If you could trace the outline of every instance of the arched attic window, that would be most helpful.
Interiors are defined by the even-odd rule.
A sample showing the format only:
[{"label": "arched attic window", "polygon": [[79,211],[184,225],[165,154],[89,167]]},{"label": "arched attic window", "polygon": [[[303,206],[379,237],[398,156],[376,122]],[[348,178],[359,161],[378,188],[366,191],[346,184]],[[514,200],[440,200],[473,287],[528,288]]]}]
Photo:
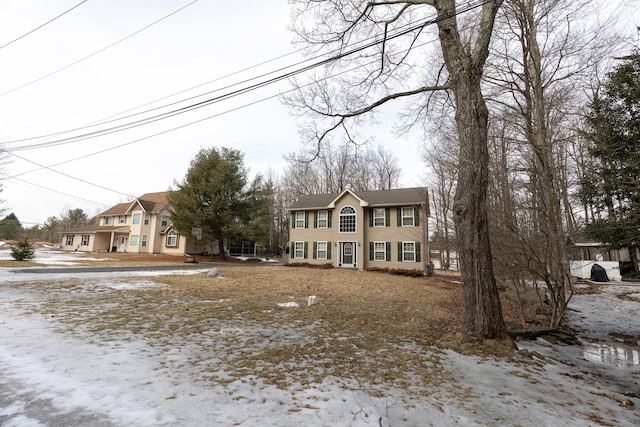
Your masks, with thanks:
[{"label": "arched attic window", "polygon": [[351,233],[356,232],[356,212],[354,208],[350,206],[345,206],[340,210],[339,217],[339,232],[344,233]]}]

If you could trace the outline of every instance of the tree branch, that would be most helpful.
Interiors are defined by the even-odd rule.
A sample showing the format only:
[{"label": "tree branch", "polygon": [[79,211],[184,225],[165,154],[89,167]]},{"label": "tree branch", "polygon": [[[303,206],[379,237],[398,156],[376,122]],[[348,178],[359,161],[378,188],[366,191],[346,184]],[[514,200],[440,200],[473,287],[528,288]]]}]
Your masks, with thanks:
[{"label": "tree branch", "polygon": [[389,101],[399,98],[411,96],[426,92],[430,92],[450,89],[450,85],[444,85],[440,86],[425,86],[409,91],[393,93],[383,97],[363,108],[347,113],[324,114],[316,110],[314,111],[327,117],[338,117],[343,119],[358,116],[371,111]]}]

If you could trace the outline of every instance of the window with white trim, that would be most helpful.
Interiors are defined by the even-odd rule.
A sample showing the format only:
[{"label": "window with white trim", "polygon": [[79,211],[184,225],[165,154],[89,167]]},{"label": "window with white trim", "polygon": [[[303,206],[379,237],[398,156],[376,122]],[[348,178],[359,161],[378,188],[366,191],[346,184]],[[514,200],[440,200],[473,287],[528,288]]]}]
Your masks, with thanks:
[{"label": "window with white trim", "polygon": [[326,241],[319,241],[317,242],[317,246],[316,255],[317,259],[327,259],[327,246],[328,242]]},{"label": "window with white trim", "polygon": [[90,235],[88,234],[83,234],[82,237],[82,246],[88,246],[89,244],[90,239]]},{"label": "window with white trim", "polygon": [[386,261],[386,242],[384,241],[377,241],[375,242],[374,243],[374,260],[377,261]]},{"label": "window with white trim", "polygon": [[415,262],[416,260],[416,246],[415,242],[402,242],[402,260],[405,262]]},{"label": "window with white trim", "polygon": [[176,247],[178,246],[177,241],[178,243],[178,238],[177,240],[178,235],[176,231],[174,230],[170,230],[167,235],[166,244],[167,247]]},{"label": "window with white trim", "polygon": [[140,224],[141,214],[139,213],[134,213],[132,219],[132,224]]},{"label": "window with white trim", "polygon": [[150,221],[150,214],[146,213],[144,215],[144,225],[149,225]]},{"label": "window with white trim", "polygon": [[137,247],[138,245],[138,240],[139,236],[137,235],[131,235],[129,242],[129,246],[132,247]]},{"label": "window with white trim", "polygon": [[148,235],[142,235],[141,240],[141,246],[143,247],[147,247],[148,243]]},{"label": "window with white trim", "polygon": [[316,214],[317,228],[328,228],[328,211],[324,210],[326,211],[317,211]]},{"label": "window with white trim", "polygon": [[294,225],[295,223],[295,228],[305,228],[306,224],[306,217],[305,212],[295,212],[295,220]]},{"label": "window with white trim", "polygon": [[412,207],[403,207],[401,211],[402,213],[402,225],[403,227],[408,226],[414,226],[415,224],[414,208]]},{"label": "window with white trim", "polygon": [[67,234],[66,241],[66,245],[68,246],[72,246],[73,244],[74,239],[74,235],[72,234]]},{"label": "window with white trim", "polygon": [[126,215],[119,215],[119,224],[125,224],[126,222]]},{"label": "window with white trim", "polygon": [[352,233],[356,232],[356,212],[354,208],[350,206],[345,206],[340,210],[339,217],[339,232],[344,233]]},{"label": "window with white trim", "polygon": [[298,241],[294,242],[294,259],[304,259],[304,242],[302,241]]},{"label": "window with white trim", "polygon": [[168,216],[166,215],[162,215],[161,220],[161,226],[162,228],[167,227],[168,223]]},{"label": "window with white trim", "polygon": [[112,225],[113,221],[113,218],[111,217],[104,217],[103,221],[103,225],[108,226],[108,225]]},{"label": "window with white trim", "polygon": [[386,223],[386,212],[385,208],[374,208],[373,211],[373,226],[376,227],[385,227]]}]

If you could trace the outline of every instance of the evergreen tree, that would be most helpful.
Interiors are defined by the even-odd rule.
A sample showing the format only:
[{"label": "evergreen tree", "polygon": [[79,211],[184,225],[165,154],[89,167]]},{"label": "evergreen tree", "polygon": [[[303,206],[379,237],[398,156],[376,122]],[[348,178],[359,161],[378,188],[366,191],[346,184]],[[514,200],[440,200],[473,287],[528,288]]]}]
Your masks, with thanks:
[{"label": "evergreen tree", "polygon": [[14,213],[9,213],[4,219],[0,220],[0,238],[3,239],[14,240],[20,238],[23,231],[22,225]]},{"label": "evergreen tree", "polygon": [[87,215],[83,210],[79,208],[70,209],[63,215],[61,220],[64,225],[64,229],[71,229],[83,227],[89,223],[89,219]]},{"label": "evergreen tree", "polygon": [[174,182],[178,190],[170,192],[169,199],[172,221],[180,233],[190,235],[192,227],[202,228],[203,238],[217,242],[220,254],[225,255],[225,242],[244,240],[258,240],[265,235],[265,224],[266,204],[260,175],[253,182],[248,183],[248,171],[244,165],[243,155],[238,150],[221,147],[201,150],[192,161],[183,182]]},{"label": "evergreen tree", "polygon": [[35,256],[35,250],[33,246],[29,241],[25,239],[17,244],[17,245],[11,248],[11,254],[14,259],[18,261],[21,261],[33,259]]},{"label": "evergreen tree", "polygon": [[613,248],[635,248],[640,242],[640,56],[634,55],[609,74],[602,92],[595,96],[586,119],[589,130],[587,135],[592,145],[590,152],[594,160],[592,175],[583,177],[580,195],[585,205],[593,207],[597,214],[587,225],[587,233],[592,238],[608,244]]}]

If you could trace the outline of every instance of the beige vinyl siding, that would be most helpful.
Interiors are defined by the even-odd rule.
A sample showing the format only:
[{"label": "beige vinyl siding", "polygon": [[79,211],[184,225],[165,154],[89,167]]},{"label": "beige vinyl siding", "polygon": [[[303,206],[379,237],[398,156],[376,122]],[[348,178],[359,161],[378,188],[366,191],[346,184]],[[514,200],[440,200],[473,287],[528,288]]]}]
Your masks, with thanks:
[{"label": "beige vinyl siding", "polygon": [[[367,208],[367,227],[366,242],[364,247],[366,250],[364,268],[373,267],[377,267],[397,269],[424,269],[423,257],[422,252],[419,261],[411,262],[400,261],[398,254],[398,244],[405,242],[417,242],[421,252],[423,247],[423,236],[422,217],[421,212],[415,216],[418,225],[410,226],[402,226],[402,218],[401,214],[402,210],[400,207],[393,207],[389,209],[390,213],[390,226],[380,227],[375,227],[369,226],[369,211]],[[382,241],[390,243],[390,258],[385,261],[379,261],[371,260],[371,251],[373,243]],[[414,212],[421,211],[418,207],[414,207]]]},{"label": "beige vinyl siding", "polygon": [[[297,211],[291,212],[291,225],[295,224],[296,212],[303,212],[307,222],[307,228],[290,228],[290,263],[331,264],[338,267],[340,256],[340,242],[354,242],[357,248],[355,261],[358,268],[380,267],[402,269],[424,269],[424,249],[423,228],[424,212],[420,206],[360,206],[360,200],[348,193],[336,201],[334,207],[326,209],[315,208],[304,211]],[[355,232],[340,232],[340,212],[344,206],[350,206],[356,211]],[[397,245],[403,242],[416,242],[416,258],[420,252],[418,260],[411,262],[399,260]],[[308,251],[305,259],[294,258],[293,247],[295,241],[308,243]],[[413,209],[414,226],[402,226],[402,207]],[[385,209],[384,225],[373,226],[373,208]],[[374,242],[385,242],[385,260],[375,260]],[[317,228],[317,220],[318,212],[327,211],[330,224],[328,228]],[[327,242],[327,259],[317,258],[317,242]]]}]

